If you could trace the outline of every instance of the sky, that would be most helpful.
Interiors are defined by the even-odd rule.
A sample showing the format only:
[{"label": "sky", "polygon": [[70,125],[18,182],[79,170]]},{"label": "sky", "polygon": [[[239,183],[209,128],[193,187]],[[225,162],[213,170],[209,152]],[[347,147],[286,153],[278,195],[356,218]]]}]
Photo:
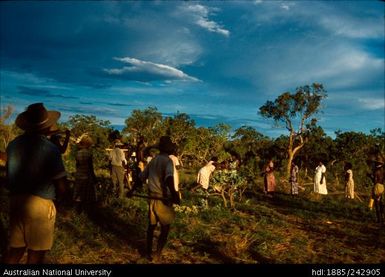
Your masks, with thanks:
[{"label": "sky", "polygon": [[154,106],[166,117],[185,112],[200,126],[211,127],[219,123],[229,124],[234,129],[247,125],[270,137],[288,133],[283,126],[275,126],[272,120],[263,118],[258,113],[260,106],[287,91],[294,92],[296,88],[316,82],[323,84],[328,94],[317,117],[318,123],[329,136],[338,130],[369,133],[372,128],[384,128],[385,115],[384,76],[385,3],[380,1],[254,1],[61,1],[0,1],[0,86],[1,106],[12,105],[15,109],[15,115],[23,111],[30,104],[42,101],[49,110],[60,110],[64,122],[73,114],[95,115],[99,119],[108,120],[117,128],[121,128],[132,110]]}]

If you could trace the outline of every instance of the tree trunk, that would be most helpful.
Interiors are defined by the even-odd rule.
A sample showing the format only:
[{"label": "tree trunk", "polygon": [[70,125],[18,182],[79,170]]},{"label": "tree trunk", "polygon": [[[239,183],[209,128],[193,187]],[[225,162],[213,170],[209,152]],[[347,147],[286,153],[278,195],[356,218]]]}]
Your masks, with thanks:
[{"label": "tree trunk", "polygon": [[287,170],[286,175],[288,180],[290,178],[291,164],[297,152],[303,147],[305,143],[303,141],[301,144],[297,146],[293,149],[292,150],[292,145],[289,144],[288,151],[288,159]]},{"label": "tree trunk", "polygon": [[287,167],[287,172],[286,172],[287,174],[286,175],[288,180],[290,178],[291,164],[293,160],[294,156],[294,152],[290,150],[288,152],[289,155]]}]

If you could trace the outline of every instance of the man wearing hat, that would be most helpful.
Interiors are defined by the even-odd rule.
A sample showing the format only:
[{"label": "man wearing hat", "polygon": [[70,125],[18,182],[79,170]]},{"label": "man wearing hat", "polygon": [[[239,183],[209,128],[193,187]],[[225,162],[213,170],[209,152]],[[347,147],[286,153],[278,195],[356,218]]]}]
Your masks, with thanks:
[{"label": "man wearing hat", "polygon": [[46,252],[51,249],[53,243],[54,227],[56,211],[53,201],[57,196],[64,195],[66,174],[60,152],[57,146],[48,140],[46,136],[51,128],[60,117],[60,113],[56,111],[47,111],[42,103],[37,103],[27,106],[27,110],[18,115],[15,124],[25,132],[16,138],[7,146],[7,186],[10,192],[10,227],[9,250],[5,258],[5,263],[18,263],[27,249],[28,253],[27,263],[43,263]]},{"label": "man wearing hat", "polygon": [[127,161],[125,157],[124,151],[120,148],[124,145],[119,141],[121,140],[116,140],[115,142],[114,149],[110,152],[109,157],[111,164],[111,175],[113,186],[114,191],[119,191],[118,193],[120,198],[124,198],[124,166],[127,165]]},{"label": "man wearing hat", "polygon": [[[172,206],[173,203],[178,204],[181,202],[178,194],[175,189],[174,182],[174,167],[173,162],[169,156],[175,151],[175,145],[171,140],[169,136],[162,136],[157,147],[161,153],[154,158],[153,158],[140,175],[143,182],[148,180],[149,206],[149,223],[147,233],[147,256],[149,260],[152,260],[152,249],[154,232],[158,222],[160,223],[161,228],[161,232],[159,236],[157,245],[156,256],[160,257],[162,251],[166,243],[171,224],[175,218],[175,213]],[[131,195],[135,187],[130,192]]]}]

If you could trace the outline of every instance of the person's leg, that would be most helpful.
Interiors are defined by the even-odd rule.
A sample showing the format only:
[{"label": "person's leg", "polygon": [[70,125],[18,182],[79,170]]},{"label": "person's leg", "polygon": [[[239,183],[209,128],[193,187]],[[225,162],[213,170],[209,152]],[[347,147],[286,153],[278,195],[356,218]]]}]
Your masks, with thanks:
[{"label": "person's leg", "polygon": [[153,239],[155,228],[156,228],[156,224],[152,225],[154,224],[149,223],[147,231],[147,237],[146,254],[148,259],[152,260],[152,251]]},{"label": "person's leg", "polygon": [[47,250],[36,251],[34,250],[28,250],[28,253],[27,264],[43,264],[44,262],[44,258],[47,251]]},{"label": "person's leg", "polygon": [[161,225],[161,232],[158,241],[157,245],[156,256],[159,258],[161,255],[161,253],[167,241],[168,236],[170,229],[170,224],[166,225]]},{"label": "person's leg", "polygon": [[4,263],[7,264],[18,264],[23,256],[25,251],[26,247],[17,247],[19,248],[10,247],[4,259]]},{"label": "person's leg", "polygon": [[124,196],[124,168],[122,167],[120,167],[118,173],[118,179],[119,189],[118,187],[119,191],[119,198],[123,198]]},{"label": "person's leg", "polygon": [[115,197],[116,194],[118,189],[117,187],[118,183],[117,168],[116,166],[112,166],[111,175],[112,183],[113,187],[112,192]]}]

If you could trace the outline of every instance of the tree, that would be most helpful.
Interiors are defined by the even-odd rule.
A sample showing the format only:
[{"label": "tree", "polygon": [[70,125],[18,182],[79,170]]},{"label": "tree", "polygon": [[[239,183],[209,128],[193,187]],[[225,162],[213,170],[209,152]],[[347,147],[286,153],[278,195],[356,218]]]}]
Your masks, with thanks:
[{"label": "tree", "polygon": [[240,159],[241,163],[246,162],[250,159],[258,155],[258,151],[260,148],[268,138],[256,130],[252,127],[248,126],[242,126],[236,130],[232,136],[232,141],[226,144],[226,151],[230,152],[233,155],[237,156],[238,159]]},{"label": "tree", "polygon": [[311,117],[316,114],[317,114],[320,109],[322,100],[327,96],[326,92],[322,84],[314,83],[311,86],[307,85],[297,88],[295,93],[286,92],[282,94],[276,99],[274,101],[267,101],[259,110],[261,115],[266,118],[273,118],[276,124],[284,123],[286,128],[289,132],[287,151],[288,156],[287,171],[287,177],[290,177],[290,168],[292,160],[298,151],[303,147],[306,142],[304,138],[304,134],[306,130],[306,124],[312,123],[314,126],[317,120]]},{"label": "tree", "polygon": [[162,114],[158,111],[156,107],[149,107],[144,110],[133,110],[130,117],[125,120],[126,126],[122,131],[123,134],[128,134],[130,142],[135,145],[137,138],[142,137],[144,138],[145,147],[146,146],[157,143],[159,137],[163,135],[164,131],[162,127]]},{"label": "tree", "polygon": [[195,127],[195,121],[190,118],[186,113],[178,113],[173,116],[175,117],[168,117],[163,120],[164,129],[168,131],[165,133],[171,137],[173,142],[177,144],[179,158],[182,160],[184,155],[188,152],[187,145],[190,145],[188,140],[194,139]]},{"label": "tree", "polygon": [[197,165],[201,166],[208,162],[211,157],[217,156],[219,160],[224,160],[228,154],[224,150],[223,144],[227,141],[230,126],[223,124],[219,124],[215,126],[210,128],[201,127],[192,129],[190,135],[187,139],[184,146],[184,155],[188,160],[188,164],[196,166]]},{"label": "tree", "polygon": [[373,157],[371,157],[375,152],[376,144],[372,136],[365,134],[361,132],[352,132],[354,131],[347,132],[335,131],[336,137],[334,141],[335,147],[335,151],[334,156],[336,157],[336,161],[340,163],[340,174],[342,174],[343,166],[344,162],[348,162],[352,163],[353,167],[354,177],[355,182],[356,190],[363,188],[362,186],[369,183],[369,179],[366,179],[366,175],[370,170],[370,166],[366,163]]},{"label": "tree", "polygon": [[[305,136],[306,143],[302,149],[300,153],[296,154],[298,159],[297,164],[302,169],[304,169],[304,178],[308,178],[308,172],[313,173],[314,169],[318,166],[320,160],[325,161],[331,161],[330,165],[335,167],[336,158],[334,154],[335,152],[335,145],[332,138],[328,136],[320,126],[308,125],[307,130]],[[313,176],[310,177],[313,178]]]},{"label": "tree", "polygon": [[246,176],[249,182],[256,182],[260,172],[260,163],[264,156],[264,152],[268,149],[271,143],[270,139],[262,134],[252,127],[248,126],[243,126],[237,129],[236,129],[232,137],[232,141],[226,143],[226,151],[230,152],[234,156],[238,158],[240,162],[240,171],[242,175]]},{"label": "tree", "polygon": [[[95,168],[102,168],[107,166],[108,164],[107,154],[105,150],[110,144],[109,139],[110,135],[113,131],[111,127],[109,121],[101,120],[97,119],[95,116],[81,115],[77,114],[69,117],[69,120],[65,123],[63,125],[71,130],[71,135],[75,140],[81,136],[86,133],[91,137],[94,143],[93,150],[94,158],[94,162]],[[75,154],[74,150],[77,149],[72,147],[70,153],[70,160],[74,162]],[[68,164],[69,167],[73,167],[74,165]]]},{"label": "tree", "polygon": [[0,117],[0,152],[4,152],[9,143],[14,137],[18,135],[18,131],[20,130],[16,128],[15,124],[8,124],[6,123],[10,118],[13,113],[13,107],[9,105],[8,106],[4,108],[1,112]]},{"label": "tree", "polygon": [[209,159],[213,156],[217,156],[219,160],[224,160],[229,159],[230,155],[227,151],[226,153],[224,146],[228,140],[230,136],[229,134],[231,129],[231,126],[227,124],[223,123],[219,123],[213,127],[209,127],[209,131],[210,131],[212,135],[210,139],[210,155]]}]

